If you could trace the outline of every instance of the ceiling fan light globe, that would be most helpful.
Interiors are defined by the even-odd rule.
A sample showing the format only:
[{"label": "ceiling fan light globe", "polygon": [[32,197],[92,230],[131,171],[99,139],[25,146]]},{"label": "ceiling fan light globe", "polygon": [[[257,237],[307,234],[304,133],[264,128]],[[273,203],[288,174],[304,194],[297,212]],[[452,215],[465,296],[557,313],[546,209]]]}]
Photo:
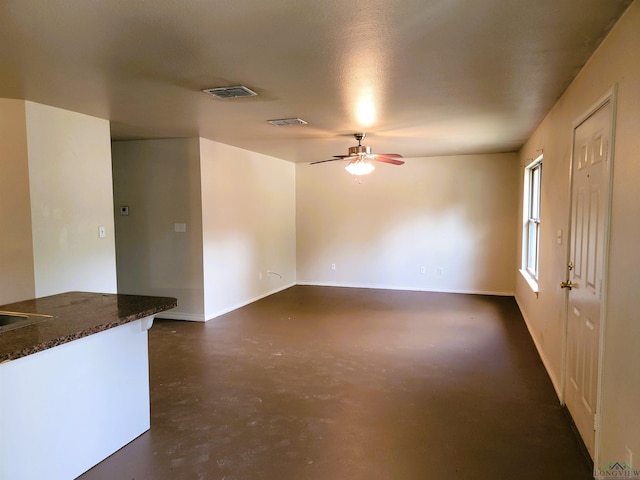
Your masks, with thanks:
[{"label": "ceiling fan light globe", "polygon": [[345,168],[351,175],[358,176],[367,175],[372,172],[376,168],[370,163],[366,162],[362,160],[357,160],[349,163]]}]

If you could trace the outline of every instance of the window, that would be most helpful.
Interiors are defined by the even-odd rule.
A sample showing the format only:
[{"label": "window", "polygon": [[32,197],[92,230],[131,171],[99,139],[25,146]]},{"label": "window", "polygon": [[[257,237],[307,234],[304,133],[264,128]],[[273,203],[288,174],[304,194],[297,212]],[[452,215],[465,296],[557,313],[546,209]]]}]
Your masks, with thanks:
[{"label": "window", "polygon": [[[540,156],[525,168],[524,209],[523,255],[523,261],[522,270],[533,280],[537,282],[538,278],[539,256],[540,224],[540,205],[542,156]],[[537,290],[537,284],[534,289]]]}]

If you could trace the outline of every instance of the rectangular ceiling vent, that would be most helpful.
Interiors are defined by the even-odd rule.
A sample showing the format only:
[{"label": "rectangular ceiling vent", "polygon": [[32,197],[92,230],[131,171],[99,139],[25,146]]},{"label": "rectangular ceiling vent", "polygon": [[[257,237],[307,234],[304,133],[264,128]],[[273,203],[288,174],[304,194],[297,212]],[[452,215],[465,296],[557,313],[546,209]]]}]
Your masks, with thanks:
[{"label": "rectangular ceiling vent", "polygon": [[308,123],[307,122],[299,118],[289,118],[285,119],[282,119],[268,120],[268,124],[269,123],[276,126],[284,126],[301,125],[305,125]]},{"label": "rectangular ceiling vent", "polygon": [[244,97],[257,96],[257,93],[244,86],[235,86],[231,87],[226,87],[206,89],[202,91],[211,95],[216,98],[226,99],[231,98],[237,98]]}]

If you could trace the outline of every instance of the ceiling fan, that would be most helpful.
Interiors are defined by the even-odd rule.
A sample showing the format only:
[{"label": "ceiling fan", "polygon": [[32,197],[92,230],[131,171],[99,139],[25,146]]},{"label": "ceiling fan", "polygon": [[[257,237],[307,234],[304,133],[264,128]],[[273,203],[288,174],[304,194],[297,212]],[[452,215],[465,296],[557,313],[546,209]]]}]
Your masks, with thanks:
[{"label": "ceiling fan", "polygon": [[366,137],[366,133],[355,133],[354,136],[358,142],[358,146],[350,147],[348,151],[349,155],[337,155],[331,159],[312,162],[309,164],[311,165],[339,160],[349,160],[349,164],[345,168],[350,174],[358,176],[370,174],[375,168],[368,160],[372,160],[395,165],[401,165],[405,162],[397,159],[403,155],[395,154],[372,154],[370,146],[365,145],[361,145],[361,141]]}]

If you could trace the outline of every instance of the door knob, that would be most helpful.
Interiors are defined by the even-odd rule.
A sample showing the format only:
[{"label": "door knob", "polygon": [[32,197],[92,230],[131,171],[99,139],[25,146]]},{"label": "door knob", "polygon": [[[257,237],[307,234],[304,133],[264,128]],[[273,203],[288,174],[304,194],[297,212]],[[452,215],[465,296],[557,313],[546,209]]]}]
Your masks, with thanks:
[{"label": "door knob", "polygon": [[561,288],[567,288],[570,290],[575,286],[577,286],[577,284],[572,283],[571,280],[569,280],[565,281],[560,283]]}]

